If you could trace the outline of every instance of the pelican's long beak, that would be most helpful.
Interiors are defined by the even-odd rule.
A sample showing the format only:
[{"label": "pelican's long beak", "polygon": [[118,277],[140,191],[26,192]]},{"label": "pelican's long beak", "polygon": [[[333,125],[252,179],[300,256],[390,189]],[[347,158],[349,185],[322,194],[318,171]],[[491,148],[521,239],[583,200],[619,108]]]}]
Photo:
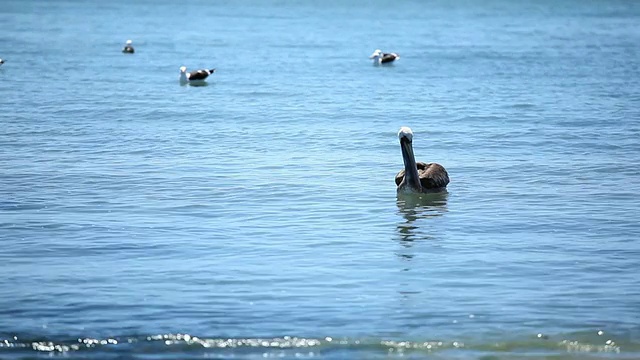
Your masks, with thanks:
[{"label": "pelican's long beak", "polygon": [[400,142],[403,158],[406,167],[407,166],[416,166],[415,163],[415,158],[412,145],[412,141],[411,141],[405,137],[400,138]]},{"label": "pelican's long beak", "polygon": [[377,52],[375,52],[368,58],[372,59],[380,54]]},{"label": "pelican's long beak", "polygon": [[420,191],[421,187],[417,166],[413,152],[412,141],[406,138],[405,136],[400,139],[402,153],[403,157],[403,161],[405,166],[405,182],[411,187],[417,191]]}]

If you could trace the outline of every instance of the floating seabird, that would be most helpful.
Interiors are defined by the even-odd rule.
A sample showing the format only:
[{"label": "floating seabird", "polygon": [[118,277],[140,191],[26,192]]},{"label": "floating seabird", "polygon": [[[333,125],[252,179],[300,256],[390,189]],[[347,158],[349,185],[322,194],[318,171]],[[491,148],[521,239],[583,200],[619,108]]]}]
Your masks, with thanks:
[{"label": "floating seabird", "polygon": [[132,45],[132,40],[127,40],[125,45],[123,49],[122,50],[123,53],[128,53],[133,54],[135,51]]},{"label": "floating seabird", "polygon": [[398,192],[407,193],[425,193],[446,191],[446,187],[449,182],[449,177],[447,172],[442,165],[435,163],[428,163],[420,162],[416,163],[412,147],[413,131],[408,127],[401,127],[398,133],[400,143],[404,162],[404,170],[402,170],[396,175],[395,180]]},{"label": "floating seabird", "polygon": [[4,60],[0,58],[0,65],[4,64],[5,61]]},{"label": "floating seabird", "polygon": [[183,65],[180,69],[180,83],[203,83],[208,76],[214,73],[216,69],[203,69],[189,72],[185,71],[188,69]]},{"label": "floating seabird", "polygon": [[376,49],[372,55],[371,54],[370,59],[373,59],[374,64],[387,64],[391,63],[400,58],[398,54],[394,53],[383,53],[380,49]]}]

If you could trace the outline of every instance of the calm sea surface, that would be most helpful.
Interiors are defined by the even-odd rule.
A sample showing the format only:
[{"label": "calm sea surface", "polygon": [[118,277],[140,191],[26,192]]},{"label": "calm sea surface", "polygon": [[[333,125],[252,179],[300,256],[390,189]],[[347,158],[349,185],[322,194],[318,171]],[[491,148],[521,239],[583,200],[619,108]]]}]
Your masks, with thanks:
[{"label": "calm sea surface", "polygon": [[[294,1],[157,1],[3,0],[0,5],[0,98],[0,359],[44,358],[55,355],[81,359],[294,358],[347,359],[640,359],[640,1],[471,1]],[[417,160],[444,164],[451,177],[448,194],[398,199],[393,178],[403,165],[396,132],[402,126],[412,126]],[[179,86],[179,66],[218,69],[205,86]],[[401,54],[394,66],[373,67],[368,58],[375,48]],[[119,51],[130,38],[137,52],[126,56]]]}]

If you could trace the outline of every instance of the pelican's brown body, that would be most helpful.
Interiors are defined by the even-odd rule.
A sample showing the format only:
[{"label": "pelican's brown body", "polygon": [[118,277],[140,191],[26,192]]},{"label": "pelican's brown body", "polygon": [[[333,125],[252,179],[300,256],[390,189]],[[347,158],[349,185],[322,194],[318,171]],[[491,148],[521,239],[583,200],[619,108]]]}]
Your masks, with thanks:
[{"label": "pelican's brown body", "polygon": [[[444,191],[449,181],[448,173],[442,165],[435,163],[416,162],[421,188],[421,192],[435,192]],[[399,188],[405,176],[405,170],[403,168],[396,176],[394,181]]]},{"label": "pelican's brown body", "polygon": [[447,171],[442,165],[435,163],[416,162],[413,152],[412,142],[413,134],[410,128],[406,127],[402,127],[398,134],[401,146],[405,168],[396,175],[395,180],[398,192],[409,193],[425,193],[446,191],[446,187],[449,183],[449,177]]}]

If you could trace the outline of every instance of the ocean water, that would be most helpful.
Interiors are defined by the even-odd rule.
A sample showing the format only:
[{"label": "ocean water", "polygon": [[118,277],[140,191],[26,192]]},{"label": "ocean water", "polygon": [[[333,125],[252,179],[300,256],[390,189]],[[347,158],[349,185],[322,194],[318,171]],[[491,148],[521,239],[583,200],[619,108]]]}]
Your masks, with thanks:
[{"label": "ocean water", "polygon": [[[7,59],[0,72],[0,359],[64,357],[81,359],[296,358],[341,359],[639,359],[640,351],[640,3],[631,1],[447,1],[327,0],[152,1],[4,0],[0,6],[0,58]],[[402,126],[412,126],[417,161],[437,162],[447,167],[451,180],[447,194],[397,198],[394,177],[403,164],[396,132]],[[180,86],[179,66],[217,69],[205,86]],[[373,66],[367,57],[377,48],[402,56],[393,66]],[[137,47],[134,56],[119,52],[127,38]]]}]

